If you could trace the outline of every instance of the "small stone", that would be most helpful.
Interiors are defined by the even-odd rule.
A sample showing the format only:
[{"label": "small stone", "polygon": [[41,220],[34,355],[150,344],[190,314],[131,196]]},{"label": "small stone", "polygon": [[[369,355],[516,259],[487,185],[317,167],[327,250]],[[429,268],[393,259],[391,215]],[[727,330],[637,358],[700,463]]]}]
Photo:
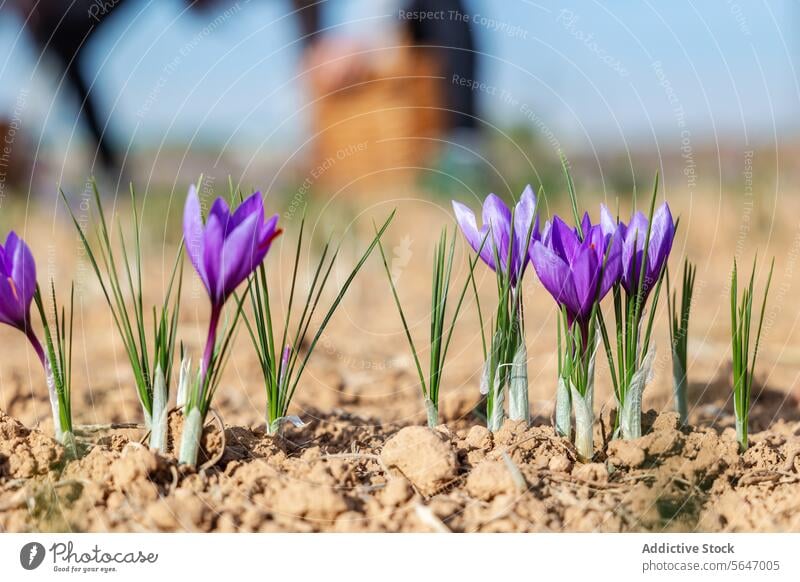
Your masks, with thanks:
[{"label": "small stone", "polygon": [[660,413],[654,422],[652,427],[653,431],[676,430],[680,428],[680,416],[677,412],[669,411]]},{"label": "small stone", "polygon": [[577,478],[587,481],[601,483],[608,483],[608,470],[605,464],[601,463],[587,463],[577,465],[573,470],[572,475]]},{"label": "small stone", "polygon": [[456,478],[458,466],[456,456],[449,443],[441,434],[428,428],[419,426],[410,426],[402,429],[387,441],[381,453],[381,460],[388,467],[396,467],[423,495],[431,496]]},{"label": "small stone", "polygon": [[482,449],[489,449],[492,445],[492,436],[490,431],[485,426],[476,425],[471,427],[466,437],[466,442],[470,447]]},{"label": "small stone", "polygon": [[469,475],[467,479],[466,486],[467,492],[472,496],[485,501],[489,501],[499,495],[506,494],[513,494],[516,490],[514,479],[503,461],[493,460],[487,460],[478,465]]},{"label": "small stone", "polygon": [[573,465],[572,461],[565,455],[557,455],[552,457],[551,457],[548,463],[548,469],[553,472],[559,472],[568,473],[572,469]]},{"label": "small stone", "polygon": [[651,433],[640,439],[642,445],[646,450],[648,455],[653,457],[676,454],[680,452],[683,448],[684,442],[684,435],[678,430],[673,429],[669,430],[663,430]]},{"label": "small stone", "polygon": [[639,467],[644,463],[646,456],[644,451],[635,441],[613,440],[608,444],[608,461],[614,465],[633,468]]},{"label": "small stone", "polygon": [[525,432],[528,427],[526,422],[523,420],[513,421],[515,420],[506,419],[500,429],[495,434],[493,438],[496,444],[503,445],[508,445],[513,443],[521,433]]},{"label": "small stone", "polygon": [[275,496],[274,505],[274,510],[289,516],[306,518],[313,521],[319,521],[332,522],[340,514],[348,510],[346,500],[330,486],[313,484],[306,482],[294,482],[289,486],[280,489]]},{"label": "small stone", "polygon": [[145,512],[147,516],[158,529],[165,530],[171,530],[175,528],[176,522],[174,514],[165,499],[162,498],[148,506]]},{"label": "small stone", "polygon": [[122,487],[129,485],[139,479],[147,479],[149,475],[156,471],[159,465],[156,455],[149,450],[138,444],[129,444],[124,448],[120,457],[114,461],[111,467],[111,474],[116,484]]},{"label": "small stone", "polygon": [[382,493],[381,498],[384,505],[388,507],[392,507],[399,506],[410,498],[411,494],[408,481],[402,477],[397,477],[388,481]]}]

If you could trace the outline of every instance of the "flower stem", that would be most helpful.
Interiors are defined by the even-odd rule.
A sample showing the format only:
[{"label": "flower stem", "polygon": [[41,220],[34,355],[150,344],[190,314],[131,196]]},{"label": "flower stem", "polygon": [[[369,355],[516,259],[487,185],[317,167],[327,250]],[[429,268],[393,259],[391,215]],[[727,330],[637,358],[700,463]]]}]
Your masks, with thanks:
[{"label": "flower stem", "polygon": [[527,359],[527,350],[524,342],[524,338],[520,338],[521,342],[515,354],[511,368],[511,376],[509,382],[509,419],[517,421],[525,421],[526,425],[530,425],[530,408],[528,394]]},{"label": "flower stem", "polygon": [[555,427],[558,434],[569,439],[571,435],[571,404],[570,391],[567,382],[563,377],[559,377],[556,393],[555,418]]},{"label": "flower stem", "polygon": [[675,407],[680,417],[681,424],[685,426],[688,421],[688,406],[686,390],[687,379],[684,366],[680,359],[679,355],[673,351],[673,387]]},{"label": "flower stem", "polygon": [[221,313],[221,306],[214,303],[211,309],[207,339],[203,357],[201,361],[200,377],[202,382],[200,389],[201,395],[204,395],[208,382],[207,374],[213,358],[214,354],[218,324]]},{"label": "flower stem", "polygon": [[572,400],[574,404],[576,421],[575,426],[575,444],[579,459],[584,462],[591,462],[594,453],[593,446],[593,394],[590,392],[585,395],[581,395],[572,385],[571,389],[572,395]]},{"label": "flower stem", "polygon": [[200,443],[203,430],[203,416],[200,409],[196,407],[192,407],[184,417],[179,456],[179,463],[183,464],[187,464],[192,467],[196,467]]},{"label": "flower stem", "polygon": [[151,448],[158,451],[166,452],[167,442],[168,397],[168,391],[165,376],[159,364],[156,369],[153,387],[152,416],[151,425],[151,433],[149,443]]},{"label": "flower stem", "polygon": [[60,408],[61,410],[59,396],[56,387],[56,379],[51,365],[42,345],[36,336],[32,328],[28,325],[25,334],[40,360],[44,369],[53,419],[55,437],[58,442],[64,444],[64,440],[65,434],[70,433],[69,427],[62,426]]},{"label": "flower stem", "polygon": [[735,417],[735,424],[737,440],[739,444],[740,453],[743,453],[748,449],[748,420],[746,416],[737,414]]},{"label": "flower stem", "polygon": [[438,405],[431,400],[426,398],[425,401],[425,405],[426,409],[428,426],[431,428],[435,428],[439,423],[438,409]]}]

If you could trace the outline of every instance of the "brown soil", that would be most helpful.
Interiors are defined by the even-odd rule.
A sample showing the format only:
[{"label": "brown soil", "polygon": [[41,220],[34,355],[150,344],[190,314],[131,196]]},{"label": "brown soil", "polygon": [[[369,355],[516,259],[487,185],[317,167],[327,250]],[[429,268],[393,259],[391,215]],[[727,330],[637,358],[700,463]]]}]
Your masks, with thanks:
[{"label": "brown soil", "polygon": [[634,442],[613,441],[597,448],[595,463],[579,464],[572,444],[556,436],[550,426],[529,427],[508,420],[494,436],[481,426],[466,428],[387,425],[343,414],[321,416],[302,429],[290,428],[277,438],[247,427],[228,427],[225,455],[214,468],[197,472],[178,466],[173,457],[163,457],[121,434],[104,439],[83,458],[64,466],[62,448],[36,430],[29,431],[7,415],[0,418],[2,479],[0,529],[11,531],[48,530],[99,531],[477,531],[800,531],[800,423],[779,423],[772,431],[753,435],[751,448],[740,457],[732,429],[720,433],[710,428],[680,428],[675,413],[649,414],[650,432]]},{"label": "brown soil", "polygon": [[[240,332],[214,403],[225,421],[225,446],[221,460],[208,470],[190,471],[138,444],[144,431],[112,430],[90,436],[85,457],[65,464],[62,449],[50,439],[52,424],[42,370],[20,333],[0,325],[0,531],[665,531],[800,531],[800,391],[797,387],[800,337],[795,268],[791,253],[800,203],[789,207],[761,230],[755,222],[747,242],[777,260],[754,388],[750,450],[739,456],[734,439],[729,366],[727,284],[740,221],[735,205],[704,206],[700,201],[671,200],[674,212],[685,216],[674,254],[691,256],[699,265],[690,339],[690,428],[678,430],[672,408],[667,319],[662,300],[655,335],[658,351],[654,380],[644,393],[647,434],[636,442],[605,442],[614,404],[605,361],[598,357],[595,412],[603,419],[596,425],[594,464],[580,464],[569,441],[555,436],[551,426],[556,370],[556,319],[552,301],[532,274],[527,274],[525,292],[531,406],[537,416],[531,429],[510,422],[492,436],[475,415],[482,356],[474,305],[470,296],[452,343],[441,394],[440,412],[444,425],[434,431],[424,428],[425,412],[413,364],[379,259],[370,258],[318,345],[290,409],[308,424],[303,429],[286,426],[280,438],[264,435],[265,396],[258,364],[245,331]],[[76,425],[142,422],[129,365],[91,270],[76,260],[78,244],[67,223],[30,219],[26,236],[41,261],[58,249],[60,260],[49,266],[61,291],[75,278],[77,303],[73,409]],[[389,204],[376,203],[372,213],[381,220],[394,205],[400,209],[384,247],[399,274],[398,289],[416,340],[423,346],[428,324],[431,249],[441,226],[452,221],[451,210],[420,199]],[[206,336],[207,298],[187,266],[179,338],[196,361]],[[268,258],[269,272],[285,282],[290,274],[297,224],[286,220],[287,235],[278,240]],[[150,264],[169,272],[174,247],[149,241]],[[477,272],[484,309],[493,305],[494,280],[482,265]],[[341,253],[345,265],[356,259],[370,230],[366,226]],[[163,278],[154,270],[144,300],[149,304],[160,297]],[[711,215],[727,226],[712,232],[690,223]],[[207,446],[218,453],[222,435],[211,429]],[[301,271],[297,287],[302,290],[314,271]],[[147,224],[147,232],[164,233],[163,224]],[[275,296],[275,310],[286,304],[286,296]],[[461,243],[455,264],[466,264]],[[331,276],[340,283],[345,271]]]}]

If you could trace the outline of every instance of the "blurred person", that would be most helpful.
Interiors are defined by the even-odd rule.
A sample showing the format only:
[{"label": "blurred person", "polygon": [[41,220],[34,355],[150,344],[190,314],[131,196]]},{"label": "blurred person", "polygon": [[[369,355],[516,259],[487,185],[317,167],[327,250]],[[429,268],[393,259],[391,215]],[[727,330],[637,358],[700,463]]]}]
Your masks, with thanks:
[{"label": "blurred person", "polygon": [[[22,19],[24,29],[31,37],[40,53],[49,55],[58,68],[58,73],[78,97],[79,113],[83,116],[96,147],[95,156],[108,172],[120,169],[121,156],[118,146],[109,135],[91,86],[94,73],[88,70],[87,51],[91,50],[91,40],[120,7],[136,0],[7,0],[0,8],[0,14],[14,12]],[[400,29],[400,33],[435,55],[441,73],[440,92],[445,98],[444,106],[448,111],[446,125],[460,141],[469,142],[475,126],[475,108],[473,90],[453,82],[454,78],[475,79],[474,41],[471,23],[461,0],[364,0],[354,7],[356,12],[366,12],[379,6],[383,14],[395,14],[392,24]],[[327,93],[357,83],[369,73],[370,67],[368,52],[361,41],[323,33],[321,23],[322,11],[327,3],[316,0],[291,0],[299,19],[304,47],[303,66],[314,71],[311,82]],[[192,9],[205,9],[230,2],[226,0],[184,0]],[[439,18],[415,18],[407,15],[437,13]]]},{"label": "blurred person", "polygon": [[[373,137],[373,143],[393,143],[400,147],[420,150],[406,157],[383,155],[378,146],[371,146],[370,155],[378,159],[373,167],[362,167],[361,172],[366,175],[392,166],[431,167],[436,171],[422,173],[424,183],[433,190],[445,193],[463,182],[477,186],[482,176],[479,170],[480,146],[475,100],[476,58],[473,26],[474,15],[467,11],[464,0],[363,0],[337,3],[337,8],[350,7],[328,31],[321,26],[321,13],[326,5],[310,0],[297,1],[305,43],[303,63],[315,100],[323,101],[341,92],[342,114],[316,120],[315,132],[347,131],[346,125],[353,126],[350,133]],[[373,112],[386,108],[386,125],[395,128],[400,121],[387,112],[404,107],[417,108],[415,117],[404,131],[411,137],[422,137],[415,145],[388,129],[383,136],[376,136],[369,123],[356,132],[357,119],[362,116],[380,125],[384,119]],[[405,106],[395,94],[379,104],[377,95],[381,79],[399,79],[395,90],[406,93]],[[419,62],[420,66],[392,66],[395,58],[409,58]],[[352,137],[329,138],[333,145],[327,148],[327,154]],[[353,90],[362,84],[377,93],[371,98]],[[410,49],[404,56],[398,57],[399,46]],[[420,90],[436,97],[419,97]],[[432,61],[434,68],[426,67],[422,61]],[[352,180],[361,180],[361,175],[352,175]],[[427,79],[420,85],[420,75]],[[439,147],[429,147],[434,141]]]},{"label": "blurred person", "polygon": [[96,146],[96,156],[108,171],[118,168],[119,154],[106,135],[104,124],[101,120],[94,97],[90,92],[90,76],[85,69],[86,44],[107,19],[126,0],[71,0],[67,1],[49,0],[12,0],[4,5],[7,10],[16,12],[22,21],[24,30],[28,32],[40,54],[47,54],[58,68],[58,73],[77,96],[80,108]]},{"label": "blurred person", "polygon": [[354,38],[321,34],[321,13],[325,5],[316,0],[294,0],[303,26],[306,47],[304,62],[306,69],[316,69],[312,80],[323,92],[329,92],[363,81],[369,69],[369,50],[379,43],[403,42],[403,38],[408,38],[412,44],[423,48],[433,55],[438,64],[441,80],[439,88],[448,110],[446,127],[457,132],[471,133],[476,127],[475,93],[469,86],[453,81],[459,79],[474,81],[476,77],[475,45],[471,14],[465,9],[463,0],[376,0],[369,3],[369,10],[364,1],[355,3],[353,9],[354,14],[370,11],[374,14],[392,14],[397,18],[391,22],[398,28],[399,34],[392,35],[379,21],[369,21],[366,32],[367,40],[358,40]]}]

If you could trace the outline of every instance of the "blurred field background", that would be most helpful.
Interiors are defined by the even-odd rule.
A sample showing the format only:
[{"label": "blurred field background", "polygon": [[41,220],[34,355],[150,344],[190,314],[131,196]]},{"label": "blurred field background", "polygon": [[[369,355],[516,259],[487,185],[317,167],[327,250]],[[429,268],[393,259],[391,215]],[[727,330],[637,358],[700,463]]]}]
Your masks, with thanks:
[{"label": "blurred field background", "polygon": [[[756,384],[762,395],[755,423],[799,418],[800,333],[797,329],[800,238],[798,175],[800,89],[794,65],[800,50],[800,8],[788,1],[707,5],[680,1],[666,5],[574,2],[448,2],[330,1],[321,3],[278,1],[199,2],[129,0],[114,2],[76,2],[52,23],[33,2],[5,2],[0,12],[0,234],[13,228],[30,243],[38,263],[40,285],[52,278],[62,295],[74,280],[78,301],[74,412],[78,423],[138,420],[140,414],[130,371],[110,316],[57,192],[63,189],[80,219],[93,224],[89,177],[96,177],[105,201],[126,228],[130,214],[128,183],[133,182],[142,205],[148,302],[158,302],[180,238],[183,201],[188,183],[199,181],[204,204],[230,187],[261,191],[286,230],[266,260],[271,276],[288,286],[295,239],[304,211],[314,238],[301,264],[306,278],[326,237],[344,236],[339,284],[371,235],[373,222],[398,209],[385,243],[417,338],[426,337],[430,260],[441,227],[454,228],[450,200],[458,199],[476,208],[489,191],[512,201],[527,183],[540,190],[540,216],[569,212],[559,157],[566,157],[584,207],[597,219],[600,201],[625,213],[647,202],[655,173],[661,173],[660,198],[666,198],[681,221],[670,264],[675,278],[685,255],[699,266],[690,336],[690,401],[695,419],[715,423],[729,403],[728,281],[734,258],[746,269],[757,255],[760,286],[772,255],[776,263]],[[378,255],[368,262],[328,331],[297,395],[296,411],[304,417],[337,408],[385,421],[421,422],[425,415],[410,357]],[[46,391],[38,362],[17,332],[0,328],[0,407],[29,425],[50,423]],[[525,280],[529,373],[534,412],[544,422],[551,414],[556,372],[555,314],[550,297],[530,271]],[[471,297],[455,342],[443,389],[445,419],[472,421],[482,358],[477,320]],[[217,401],[227,423],[257,424],[263,417],[264,393],[250,341],[243,329]],[[208,299],[186,262],[181,338],[197,359],[205,336]],[[656,340],[659,346],[656,382],[645,392],[645,404],[660,410],[671,407],[666,304],[662,295]],[[606,415],[613,406],[603,362],[598,366],[598,402]],[[485,267],[478,267],[483,307],[491,310],[493,280]],[[55,40],[71,25],[86,40],[61,47]],[[465,245],[459,243],[459,279],[465,275]]]}]

